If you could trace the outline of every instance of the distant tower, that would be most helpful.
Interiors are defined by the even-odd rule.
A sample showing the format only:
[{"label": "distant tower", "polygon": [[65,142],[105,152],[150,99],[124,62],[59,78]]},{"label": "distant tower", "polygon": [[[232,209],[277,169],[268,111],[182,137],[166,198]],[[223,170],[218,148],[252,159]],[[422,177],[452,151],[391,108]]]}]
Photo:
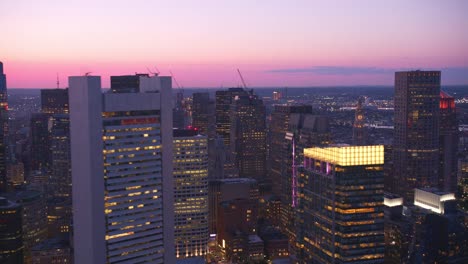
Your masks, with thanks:
[{"label": "distant tower", "polygon": [[192,125],[194,128],[199,130],[201,134],[207,135],[210,125],[210,121],[212,121],[211,116],[214,116],[214,103],[210,100],[209,93],[205,92],[203,93],[194,93],[193,96],[192,119]]},{"label": "distant tower", "polygon": [[367,141],[367,136],[365,124],[365,119],[363,105],[364,97],[359,97],[358,102],[355,113],[355,120],[353,126],[353,145],[361,146],[366,145]]},{"label": "distant tower", "polygon": [[0,62],[0,191],[6,191],[7,185],[7,172],[6,168],[7,148],[8,122],[8,106],[7,95],[6,76],[3,71],[3,64],[4,63]]},{"label": "distant tower", "polygon": [[174,155],[173,162],[174,190],[175,231],[174,238],[175,236],[176,258],[191,258],[201,256],[205,256],[207,252],[209,236],[208,223],[209,212],[208,205],[208,143],[207,136],[198,134],[197,130],[188,130],[174,129],[173,138],[173,151]]},{"label": "distant tower", "polygon": [[239,169],[239,177],[253,178],[257,180],[261,183],[265,180],[266,172],[266,126],[265,107],[262,100],[251,91],[245,91],[242,94],[235,97],[232,102],[229,114],[231,119],[230,136],[230,147],[234,157],[235,163]]},{"label": "distant tower", "polygon": [[393,147],[394,181],[398,184],[394,184],[396,193],[404,198],[404,204],[412,203],[414,196],[414,188],[438,187],[439,172],[439,138],[440,102],[440,85],[441,75],[440,71],[408,71],[408,72],[395,72],[395,90],[394,104],[395,111],[394,120],[395,126]]},{"label": "distant tower", "polygon": [[441,90],[440,95],[440,124],[439,129],[440,149],[439,147],[440,155],[439,184],[439,188],[444,191],[455,193],[457,190],[457,157],[459,136],[457,116],[456,115],[456,110],[454,98]]}]

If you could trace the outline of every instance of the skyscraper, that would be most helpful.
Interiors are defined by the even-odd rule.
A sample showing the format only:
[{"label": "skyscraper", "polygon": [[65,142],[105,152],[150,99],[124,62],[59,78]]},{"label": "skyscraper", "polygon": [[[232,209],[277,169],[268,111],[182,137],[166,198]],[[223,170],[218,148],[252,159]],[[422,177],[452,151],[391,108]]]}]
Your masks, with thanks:
[{"label": "skyscraper", "polygon": [[43,241],[47,239],[47,223],[46,200],[45,194],[42,192],[30,189],[22,189],[17,191],[7,193],[6,196],[9,200],[17,204],[21,205],[22,220],[21,221],[22,225],[23,247],[24,245],[23,251],[24,263],[31,263],[31,252],[32,248]]},{"label": "skyscraper", "polygon": [[331,138],[329,119],[327,116],[316,115],[309,113],[291,113],[288,125],[288,131],[283,139],[286,141],[284,153],[287,155],[281,164],[281,178],[279,183],[281,187],[281,216],[281,231],[287,235],[291,245],[290,252],[294,255],[296,250],[298,250],[296,240],[296,209],[298,193],[297,194],[298,178],[297,168],[302,165],[304,158],[303,149],[317,146],[325,146],[330,144]]},{"label": "skyscraper", "polygon": [[353,125],[353,145],[366,145],[367,141],[366,129],[365,124],[365,118],[363,106],[363,101],[364,99],[365,98],[361,97],[358,99],[358,103],[356,107],[354,124]]},{"label": "skyscraper", "polygon": [[230,88],[227,90],[216,91],[215,97],[215,103],[216,125],[216,133],[222,137],[225,145],[229,149],[230,144],[231,120],[230,111],[233,100],[236,96],[246,93],[243,88]]},{"label": "skyscraper", "polygon": [[309,148],[304,150],[304,166],[299,169],[300,174],[298,189],[299,195],[298,208],[297,206],[298,228],[297,235],[301,250],[299,257],[300,263],[383,263],[384,257],[384,251],[383,178],[384,146],[342,146],[319,148]]},{"label": "skyscraper", "polygon": [[31,132],[31,167],[33,171],[39,170],[44,173],[47,173],[50,165],[50,147],[49,126],[49,122],[50,114],[44,113],[34,113],[31,118],[31,126],[30,124]]},{"label": "skyscraper", "polygon": [[173,145],[174,151],[173,173],[175,182],[174,200],[175,222],[175,236],[176,258],[188,258],[200,256],[205,256],[207,253],[209,234],[208,225],[208,161],[207,136],[199,135],[197,131],[193,130],[184,130],[174,129]]},{"label": "skyscraper", "polygon": [[75,263],[137,263],[141,262],[162,263],[175,263],[173,200],[174,188],[172,170],[172,104],[171,77],[138,76],[138,89],[129,89],[125,86],[112,87],[110,92],[102,94],[100,76],[69,77],[72,173],[73,184],[74,226],[74,243]]},{"label": "skyscraper", "polygon": [[232,102],[229,114],[231,122],[230,131],[230,147],[234,157],[234,161],[238,168],[240,177],[249,178],[253,178],[261,183],[265,181],[266,171],[266,118],[265,107],[261,99],[251,91],[245,92],[235,96]]},{"label": "skyscraper", "polygon": [[394,136],[393,156],[394,172],[393,170],[394,181],[399,182],[395,192],[404,198],[404,203],[408,205],[412,201],[415,188],[434,187],[438,186],[439,156],[439,142],[440,80],[441,76],[440,71],[408,71],[408,72],[395,72],[395,114],[394,121],[395,125]]},{"label": "skyscraper", "polygon": [[69,106],[68,89],[41,89],[41,112],[49,114],[65,114],[69,112]]},{"label": "skyscraper", "polygon": [[271,137],[271,141],[269,145],[270,149],[269,154],[270,152],[271,168],[269,174],[272,184],[272,190],[275,195],[279,197],[283,194],[282,181],[288,172],[285,164],[291,158],[291,154],[287,145],[292,142],[285,140],[286,133],[290,131],[289,126],[291,115],[296,113],[301,114],[312,113],[312,105],[275,105],[274,110],[271,116],[270,133]]},{"label": "skyscraper", "polygon": [[200,131],[200,133],[207,135],[212,122],[214,121],[214,105],[211,100],[210,102],[209,93],[206,92],[202,93],[193,93],[192,118],[192,126]]},{"label": "skyscraper", "polygon": [[440,97],[440,128],[439,132],[440,156],[439,183],[439,189],[448,192],[455,193],[457,190],[457,157],[459,136],[458,123],[454,98],[441,90]]},{"label": "skyscraper", "polygon": [[7,150],[8,121],[8,102],[6,80],[6,76],[3,70],[3,64],[4,63],[0,62],[0,191],[5,191],[7,186],[7,172],[6,168]]},{"label": "skyscraper", "polygon": [[3,197],[0,197],[0,217],[1,221],[0,226],[0,263],[11,264],[23,264],[23,242],[22,219],[22,210],[21,205],[13,202]]}]

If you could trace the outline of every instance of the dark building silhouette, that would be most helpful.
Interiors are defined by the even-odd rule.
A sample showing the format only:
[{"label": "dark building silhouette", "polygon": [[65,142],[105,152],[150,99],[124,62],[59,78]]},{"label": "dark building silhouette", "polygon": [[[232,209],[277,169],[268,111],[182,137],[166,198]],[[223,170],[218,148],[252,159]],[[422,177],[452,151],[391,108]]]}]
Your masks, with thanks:
[{"label": "dark building silhouette", "polygon": [[149,77],[149,74],[137,74],[133,75],[111,76],[110,79],[111,88],[112,93],[135,93],[140,92],[140,77]]},{"label": "dark building silhouette", "polygon": [[253,179],[243,178],[235,178],[233,179],[221,179],[213,180],[209,182],[209,230],[211,234],[219,232],[217,229],[217,223],[219,218],[218,209],[220,203],[231,200],[240,199],[244,199],[259,200],[259,189],[257,181]]},{"label": "dark building silhouette", "polygon": [[365,115],[363,105],[364,97],[359,97],[355,112],[355,119],[353,125],[353,145],[361,146],[363,145],[367,145],[367,131],[365,125]]},{"label": "dark building silhouette", "polygon": [[65,114],[69,112],[68,95],[68,89],[41,89],[41,112],[51,114]]},{"label": "dark building silhouette", "polygon": [[234,161],[239,171],[239,177],[252,178],[256,179],[261,183],[265,181],[266,171],[266,118],[265,107],[261,99],[251,91],[245,91],[244,93],[235,96],[232,102],[229,114],[231,118],[230,135],[230,146],[234,157]]},{"label": "dark building silhouette", "polygon": [[258,200],[248,199],[235,199],[220,203],[218,210],[218,214],[217,231],[218,229],[217,240],[218,244],[226,253],[227,258],[236,263],[251,263],[256,261],[263,260],[264,250],[264,242],[256,235],[257,231],[258,211]]},{"label": "dark building silhouette", "polygon": [[214,102],[210,100],[209,93],[205,92],[203,93],[194,93],[192,97],[193,97],[192,110],[192,127],[197,129],[202,134],[208,135],[208,132],[214,120],[215,115]]},{"label": "dark building silhouette", "polygon": [[183,129],[186,128],[186,112],[184,106],[184,100],[183,91],[177,91],[175,95],[175,102],[173,110],[173,128]]},{"label": "dark building silhouette", "polygon": [[0,62],[0,191],[6,191],[7,187],[7,171],[6,167],[7,161],[7,150],[8,120],[8,101],[6,80],[6,76],[3,70],[3,64],[4,63]]},{"label": "dark building silhouette", "polygon": [[448,192],[456,193],[457,189],[457,157],[459,136],[457,116],[454,98],[441,90],[440,97],[440,127],[439,131],[440,157],[439,182],[439,189]]},{"label": "dark building silhouette", "polygon": [[31,167],[33,171],[39,171],[47,173],[50,165],[50,145],[49,124],[50,114],[44,113],[34,113],[31,118],[30,126],[31,130]]},{"label": "dark building silhouette", "polygon": [[230,144],[231,120],[230,113],[231,105],[233,101],[234,97],[243,94],[247,92],[242,88],[229,88],[228,90],[216,91],[215,98],[215,103],[216,125],[216,134],[220,135],[223,139],[224,144],[229,149]]},{"label": "dark building silhouette", "polygon": [[21,205],[22,209],[22,222],[23,241],[24,249],[23,253],[24,257],[24,263],[31,263],[31,249],[35,246],[43,241],[47,238],[47,223],[46,200],[44,193],[39,191],[26,189],[21,189],[14,192],[10,192],[5,195],[9,200]]},{"label": "dark building silhouette", "polygon": [[394,181],[398,183],[395,192],[404,198],[404,203],[411,203],[415,188],[430,187],[434,187],[438,186],[439,168],[439,144],[440,80],[441,76],[440,71],[408,71],[408,72],[395,72],[395,112],[394,121],[395,125],[393,151],[394,177]]},{"label": "dark building silhouette", "polygon": [[468,258],[466,254],[468,247],[468,231],[465,224],[463,224],[466,214],[457,210],[455,197],[453,193],[445,192],[434,189],[415,189],[414,206],[407,206],[403,207],[403,201],[400,197],[390,194],[386,194],[384,203],[385,205],[385,237],[386,250],[385,263],[465,263]]},{"label": "dark building silhouette", "polygon": [[0,263],[9,264],[23,264],[23,242],[22,219],[22,210],[21,205],[13,202],[3,197],[0,197]]},{"label": "dark building silhouette", "polygon": [[270,150],[270,156],[271,166],[269,174],[272,185],[272,191],[275,196],[281,196],[283,191],[282,184],[282,178],[286,177],[287,169],[284,165],[286,163],[291,159],[291,152],[287,150],[290,149],[286,146],[292,142],[285,140],[286,134],[289,130],[289,124],[291,115],[296,113],[301,114],[312,114],[312,105],[275,105],[273,113],[271,115],[270,131],[271,139],[269,146]]}]

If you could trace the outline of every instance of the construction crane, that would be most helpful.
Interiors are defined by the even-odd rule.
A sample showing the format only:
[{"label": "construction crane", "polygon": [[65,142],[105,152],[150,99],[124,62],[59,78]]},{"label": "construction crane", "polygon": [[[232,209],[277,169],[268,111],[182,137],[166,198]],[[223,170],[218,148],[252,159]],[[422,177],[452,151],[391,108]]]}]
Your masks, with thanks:
[{"label": "construction crane", "polygon": [[173,75],[172,71],[169,71],[172,77],[172,78],[176,84],[177,88],[183,92],[183,90],[177,81],[174,74]]},{"label": "construction crane", "polygon": [[237,71],[239,75],[243,85],[244,90],[245,89],[247,89],[247,86],[243,77],[239,69],[237,69]]}]

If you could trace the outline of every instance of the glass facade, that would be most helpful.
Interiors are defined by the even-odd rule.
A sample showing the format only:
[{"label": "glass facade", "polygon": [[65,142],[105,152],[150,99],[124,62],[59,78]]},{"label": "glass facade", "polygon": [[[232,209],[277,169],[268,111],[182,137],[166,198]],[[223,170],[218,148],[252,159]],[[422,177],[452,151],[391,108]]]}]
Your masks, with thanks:
[{"label": "glass facade", "polygon": [[384,255],[384,221],[383,204],[384,200],[383,171],[383,146],[361,146],[357,147],[337,147],[304,149],[304,167],[299,168],[298,189],[299,203],[297,208],[298,236],[298,247],[302,249],[299,254],[302,263],[383,263]]}]

